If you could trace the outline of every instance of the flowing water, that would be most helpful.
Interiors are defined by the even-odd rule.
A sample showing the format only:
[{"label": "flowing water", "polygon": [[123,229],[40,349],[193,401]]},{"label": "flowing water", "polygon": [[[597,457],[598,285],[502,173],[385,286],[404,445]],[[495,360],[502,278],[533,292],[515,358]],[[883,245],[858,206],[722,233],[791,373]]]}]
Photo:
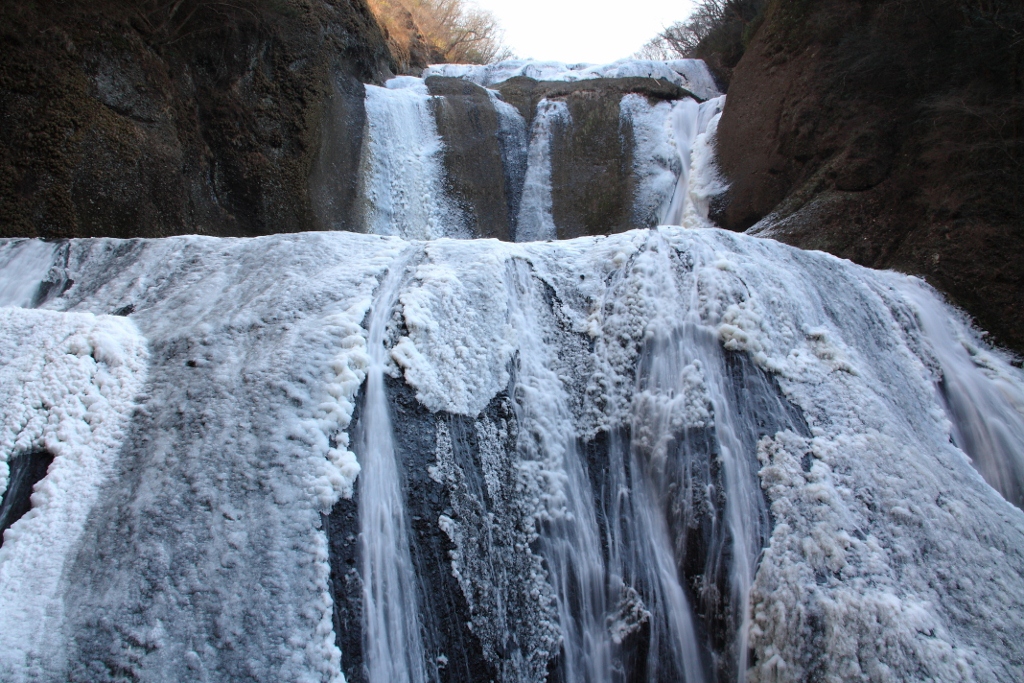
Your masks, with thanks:
[{"label": "flowing water", "polygon": [[415,572],[410,554],[402,478],[396,457],[392,425],[384,382],[389,363],[388,335],[403,280],[407,277],[407,257],[400,257],[389,269],[381,284],[369,316],[367,350],[369,354],[359,444],[357,451],[362,467],[359,507],[364,603],[364,632],[367,679],[370,683],[423,683],[427,680],[421,630]]},{"label": "flowing water", "polygon": [[531,129],[527,160],[527,166],[516,232],[516,240],[522,242],[536,241],[556,238],[557,233],[552,214],[551,163],[551,142],[555,127],[567,124],[569,117],[568,109],[564,102],[543,100],[538,105]]}]

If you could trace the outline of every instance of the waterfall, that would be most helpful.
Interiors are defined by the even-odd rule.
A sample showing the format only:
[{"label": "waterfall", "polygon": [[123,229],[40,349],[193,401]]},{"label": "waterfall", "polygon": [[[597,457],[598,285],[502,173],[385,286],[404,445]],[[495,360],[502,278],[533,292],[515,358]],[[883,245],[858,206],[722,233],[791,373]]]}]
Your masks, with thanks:
[{"label": "waterfall", "polygon": [[366,373],[366,384],[358,453],[362,467],[359,483],[359,508],[364,604],[364,648],[369,683],[423,683],[427,682],[417,594],[417,581],[410,553],[401,472],[396,456],[384,378],[389,362],[387,340],[410,255],[398,257],[379,287],[369,319],[367,349],[370,360]]},{"label": "waterfall", "polygon": [[516,233],[516,241],[523,242],[556,239],[557,233],[552,215],[551,178],[551,143],[554,132],[558,126],[568,124],[569,112],[565,102],[557,100],[542,100],[538,104],[531,128],[526,173]]},{"label": "waterfall", "polygon": [[[681,171],[669,205],[660,222],[664,224],[682,225],[687,207],[695,207],[694,199],[691,193],[693,182],[690,175],[697,173],[703,189],[708,187],[708,174],[713,172],[709,159],[701,158],[701,164],[695,168],[694,150],[700,144],[705,142],[700,138],[707,133],[709,126],[721,112],[724,105],[724,95],[699,104],[695,100],[685,99],[673,103],[670,123],[676,149],[681,165]],[[707,203],[697,208],[703,218],[707,217]]]},{"label": "waterfall", "polygon": [[39,304],[43,291],[39,288],[45,282],[53,260],[53,251],[49,244],[35,240],[12,241],[9,249],[5,250],[0,261],[0,270],[6,275],[0,283],[0,306],[32,307]]},{"label": "waterfall", "polygon": [[[628,186],[637,230],[557,241],[551,172],[577,81],[614,76],[655,76],[714,95],[702,63],[632,61],[599,67],[513,61],[484,66],[440,65],[429,70],[489,85],[509,76],[541,76],[562,83],[519,82],[486,94],[464,84],[402,77],[365,89],[366,120],[358,192],[365,232],[314,232],[235,240],[193,236],[151,240],[0,241],[0,528],[0,678],[5,681],[234,680],[372,683],[728,683],[821,680],[1020,681],[1024,667],[1024,371],[921,280],[709,226],[709,203],[724,187],[714,168],[714,137],[724,98],[661,100],[631,81],[614,90],[620,108],[599,107],[600,129],[618,148],[605,161]],[[505,194],[485,215],[508,215],[516,242],[466,239],[471,197],[489,196],[483,182],[455,204],[445,174],[500,173]],[[471,144],[444,148],[430,92],[444,93],[462,125],[475,125]],[[503,163],[465,164],[483,145]],[[522,111],[536,103],[528,134]]]},{"label": "waterfall", "polygon": [[607,609],[602,541],[596,520],[595,499],[583,459],[576,446],[576,431],[565,386],[553,368],[553,350],[544,341],[544,324],[536,312],[543,306],[528,266],[522,260],[512,263],[509,286],[512,319],[519,334],[518,361],[512,384],[520,431],[519,450],[523,460],[542,469],[546,485],[543,508],[538,511],[537,522],[540,528],[540,545],[557,601],[558,622],[562,639],[562,679],[568,683],[610,683],[613,679],[611,640],[606,621]]},{"label": "waterfall", "polygon": [[523,188],[527,171],[528,157],[528,143],[526,125],[523,117],[515,107],[501,100],[495,91],[488,90],[489,99],[498,114],[499,128],[497,132],[503,165],[506,199],[508,207],[509,226],[517,226],[523,197]]},{"label": "waterfall", "polygon": [[965,451],[984,478],[1010,502],[1024,508],[1024,397],[1024,390],[1004,371],[1005,363],[992,356],[977,338],[951,325],[945,312],[925,288],[903,283],[904,296],[914,303],[921,326],[930,343],[928,350],[937,362],[938,370],[935,379],[937,395],[951,422],[951,435],[954,442]]},{"label": "waterfall", "polygon": [[409,239],[430,239],[444,236],[469,237],[459,210],[445,195],[441,158],[442,145],[430,105],[430,96],[422,80],[410,77],[398,77],[388,81],[387,87],[367,85],[365,104],[367,120],[364,166],[360,180],[364,206],[366,231],[374,234],[399,236]]}]

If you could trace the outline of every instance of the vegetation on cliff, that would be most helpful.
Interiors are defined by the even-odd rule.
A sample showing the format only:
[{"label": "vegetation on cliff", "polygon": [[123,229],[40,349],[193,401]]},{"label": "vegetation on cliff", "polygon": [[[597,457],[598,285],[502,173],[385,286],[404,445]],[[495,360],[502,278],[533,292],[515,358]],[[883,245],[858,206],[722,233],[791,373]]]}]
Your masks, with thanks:
[{"label": "vegetation on cliff", "polygon": [[639,55],[651,59],[696,58],[705,61],[723,91],[727,90],[733,69],[740,60],[749,41],[761,21],[767,0],[698,0],[692,13],[686,20],[674,23],[657,35],[640,50]]},{"label": "vegetation on cliff", "polygon": [[502,43],[503,34],[497,20],[492,13],[460,0],[369,0],[369,5],[387,33],[389,45],[403,72],[417,71],[432,63],[460,63],[483,64],[511,57],[511,52]]}]

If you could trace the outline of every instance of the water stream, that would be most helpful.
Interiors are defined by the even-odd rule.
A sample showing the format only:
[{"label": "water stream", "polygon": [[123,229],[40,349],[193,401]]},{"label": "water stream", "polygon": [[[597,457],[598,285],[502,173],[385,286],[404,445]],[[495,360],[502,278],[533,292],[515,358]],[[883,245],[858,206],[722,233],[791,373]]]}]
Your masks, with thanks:
[{"label": "water stream", "polygon": [[362,560],[364,656],[369,683],[425,683],[427,679],[420,622],[416,574],[410,552],[402,478],[396,457],[393,431],[384,379],[389,366],[388,335],[411,255],[407,253],[393,263],[380,285],[369,317],[367,348],[370,360],[367,370],[358,452],[362,467],[359,483],[359,511]]}]

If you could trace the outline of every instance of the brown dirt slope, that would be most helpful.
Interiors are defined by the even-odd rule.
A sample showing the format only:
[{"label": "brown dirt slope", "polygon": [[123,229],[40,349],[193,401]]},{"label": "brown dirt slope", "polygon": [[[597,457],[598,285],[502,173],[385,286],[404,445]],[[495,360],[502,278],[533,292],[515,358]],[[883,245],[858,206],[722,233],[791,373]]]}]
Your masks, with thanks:
[{"label": "brown dirt slope", "polygon": [[743,231],[768,216],[755,230],[800,247],[825,250],[867,266],[894,269],[923,276],[976,318],[1001,343],[1024,351],[1024,5],[1017,0],[771,0],[761,26],[735,70],[719,131],[719,163],[733,186],[712,216],[726,227]]},{"label": "brown dirt slope", "polygon": [[363,0],[241,0],[237,2],[134,0],[71,1],[13,0],[0,5],[0,236],[82,237],[87,236],[150,237],[187,233],[251,235],[312,229],[318,225],[308,184],[320,151],[323,109],[345,92],[361,92],[358,82],[378,80],[393,64],[382,33]]}]

